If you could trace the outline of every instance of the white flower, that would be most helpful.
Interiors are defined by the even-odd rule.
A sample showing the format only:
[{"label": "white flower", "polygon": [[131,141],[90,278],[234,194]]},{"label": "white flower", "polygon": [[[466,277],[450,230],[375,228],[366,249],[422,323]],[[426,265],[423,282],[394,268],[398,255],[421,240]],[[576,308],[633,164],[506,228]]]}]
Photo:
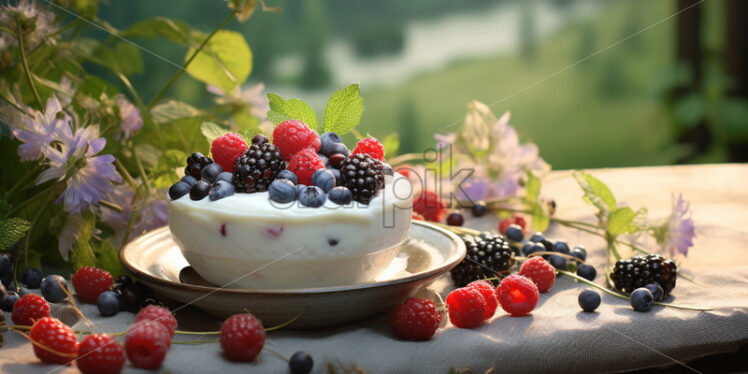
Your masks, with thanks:
[{"label": "white flower", "polygon": [[71,119],[66,113],[62,111],[62,106],[60,102],[56,97],[52,97],[47,102],[44,112],[37,111],[25,106],[19,105],[27,114],[21,113],[17,109],[10,106],[3,107],[2,118],[9,126],[14,136],[24,143],[18,147],[18,153],[22,161],[35,160],[41,158],[45,149],[49,147],[52,142],[61,140],[69,130],[69,123]]},{"label": "white flower", "polygon": [[65,262],[69,260],[69,254],[78,238],[85,221],[80,215],[68,215],[58,236],[58,250]]},{"label": "white flower", "polygon": [[42,40],[46,40],[52,44],[56,44],[56,38],[52,35],[58,30],[54,23],[55,16],[53,12],[45,10],[42,6],[33,1],[27,0],[19,0],[16,6],[7,5],[0,7],[0,23],[17,34],[20,30],[25,42],[25,49],[32,50],[38,46]]},{"label": "white flower", "polygon": [[269,109],[269,101],[263,93],[265,87],[264,83],[259,83],[253,86],[250,86],[244,89],[237,87],[230,92],[227,92],[220,88],[212,85],[207,85],[206,89],[211,93],[218,96],[214,101],[220,105],[232,105],[242,107],[249,105],[251,108],[251,114],[262,120],[266,119],[267,113]]},{"label": "white flower", "polygon": [[120,128],[125,138],[130,138],[142,127],[143,121],[139,111],[124,95],[118,94],[113,98],[119,110],[119,114],[121,121]]}]

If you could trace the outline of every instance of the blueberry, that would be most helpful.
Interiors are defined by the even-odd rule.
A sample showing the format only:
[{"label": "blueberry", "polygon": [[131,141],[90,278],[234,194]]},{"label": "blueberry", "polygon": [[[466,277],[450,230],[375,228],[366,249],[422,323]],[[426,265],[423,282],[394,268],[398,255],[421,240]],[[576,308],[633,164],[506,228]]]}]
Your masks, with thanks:
[{"label": "blueberry", "polygon": [[190,175],[186,175],[182,177],[180,181],[184,182],[191,186],[195,184],[197,181],[198,180],[194,177]]},{"label": "blueberry", "polygon": [[291,171],[287,169],[283,169],[277,174],[276,179],[287,179],[293,183],[294,185],[298,183],[298,179],[296,175]]},{"label": "blueberry", "polygon": [[570,255],[583,261],[587,260],[586,259],[586,250],[585,252],[583,248],[576,247],[571,251]]},{"label": "blueberry", "polygon": [[119,286],[120,288],[124,288],[132,286],[133,282],[132,278],[129,275],[123,274],[119,275],[116,279],[116,283],[120,285]]},{"label": "blueberry", "polygon": [[209,193],[209,197],[211,201],[215,201],[235,194],[234,186],[231,183],[223,180],[219,180],[212,188]]},{"label": "blueberry", "polygon": [[97,302],[97,306],[99,313],[103,316],[112,316],[118,313],[120,309],[118,296],[115,292],[111,291],[103,291],[99,296]]},{"label": "blueberry", "polygon": [[310,373],[313,367],[313,360],[311,356],[307,353],[302,351],[298,351],[292,355],[289,361],[289,366],[291,374],[306,374]]},{"label": "blueberry", "polygon": [[590,281],[594,281],[594,280],[596,276],[596,270],[593,266],[586,264],[578,264],[576,273],[577,275]]},{"label": "blueberry", "polygon": [[183,181],[179,181],[171,186],[168,191],[169,197],[173,200],[179,199],[190,192],[193,185],[188,184],[188,183]]},{"label": "blueberry", "polygon": [[326,169],[320,169],[315,171],[312,177],[312,181],[315,186],[319,187],[326,193],[330,191],[336,184],[336,180],[334,174],[330,170]]},{"label": "blueberry", "polygon": [[68,297],[67,295],[60,286],[60,283],[67,291],[67,284],[64,278],[58,275],[53,275],[48,276],[43,279],[40,286],[43,297],[49,302],[56,303],[61,301]]},{"label": "blueberry", "polygon": [[342,162],[346,160],[347,159],[347,155],[341,153],[337,153],[332,155],[328,158],[328,166],[332,168],[338,169],[342,166]]},{"label": "blueberry", "polygon": [[530,254],[531,254],[532,249],[535,244],[536,243],[530,242],[528,242],[524,244],[521,249],[522,254],[526,257]]},{"label": "blueberry", "polygon": [[645,288],[649,290],[652,293],[654,301],[662,301],[664,297],[664,291],[660,284],[656,283],[650,283],[645,286]]},{"label": "blueberry", "polygon": [[462,214],[456,212],[452,212],[454,213],[451,213],[447,216],[446,223],[451,226],[462,226],[464,223],[464,218]]},{"label": "blueberry", "polygon": [[557,255],[551,255],[548,260],[549,263],[554,267],[561,270],[568,270],[568,266],[567,259],[561,256]]},{"label": "blueberry", "polygon": [[0,275],[8,274],[11,272],[12,266],[12,262],[9,257],[5,254],[0,254]]},{"label": "blueberry", "polygon": [[536,233],[530,237],[529,241],[530,241],[534,242],[539,243],[546,239],[545,238],[540,232],[538,232]]},{"label": "blueberry", "polygon": [[474,217],[481,217],[486,214],[486,210],[487,210],[485,205],[481,203],[476,203],[471,209],[471,211]]},{"label": "blueberry", "polygon": [[20,286],[18,288],[17,295],[18,293],[19,297],[22,297],[26,295],[31,293],[26,287]]},{"label": "blueberry", "polygon": [[591,290],[588,289],[581,292],[578,297],[578,302],[581,308],[586,312],[592,312],[596,310],[599,306],[601,302],[601,298],[599,294]]},{"label": "blueberry", "polygon": [[206,197],[209,193],[210,189],[210,185],[204,180],[199,180],[190,190],[190,200],[201,200]]},{"label": "blueberry", "polygon": [[553,251],[553,247],[554,245],[550,240],[546,239],[542,239],[539,243],[541,243],[544,247],[546,252],[547,251]]},{"label": "blueberry", "polygon": [[301,193],[307,186],[303,184],[297,184],[295,187],[296,193],[297,198]]},{"label": "blueberry", "polygon": [[223,172],[222,167],[217,163],[211,163],[202,168],[201,175],[201,179],[206,181],[209,183],[215,183],[217,178],[219,174]]},{"label": "blueberry", "polygon": [[320,154],[316,155],[320,158],[325,166],[325,168],[328,164],[328,157],[324,155]]},{"label": "blueberry", "polygon": [[582,246],[575,246],[572,251],[573,252],[575,251],[579,253],[582,253],[584,257],[583,259],[587,260],[586,259],[587,253],[586,249]]},{"label": "blueberry", "polygon": [[12,312],[13,310],[14,305],[19,298],[18,294],[14,291],[9,291],[3,300],[2,309],[7,312]]},{"label": "blueberry", "polygon": [[520,225],[515,224],[511,224],[505,231],[504,233],[506,238],[510,240],[511,241],[517,242],[521,242],[522,241],[524,237],[524,233]]},{"label": "blueberry", "polygon": [[336,143],[331,146],[331,151],[330,155],[341,154],[345,156],[347,158],[349,155],[349,151],[347,147],[343,144],[341,143]]},{"label": "blueberry", "polygon": [[296,187],[294,185],[290,180],[283,178],[276,178],[270,185],[268,189],[269,197],[272,201],[279,203],[288,203],[293,201],[296,199],[297,195]]},{"label": "blueberry", "polygon": [[13,282],[13,276],[12,272],[11,272],[4,274],[0,275],[0,283],[4,285],[5,287],[10,288],[10,287]]},{"label": "blueberry", "polygon": [[652,294],[649,289],[641,287],[634,290],[630,295],[630,301],[631,305],[635,311],[640,312],[646,312],[650,310],[653,304],[654,299]]},{"label": "blueberry", "polygon": [[340,205],[346,205],[352,202],[352,194],[350,190],[346,187],[340,187],[336,187],[332,189],[328,192],[327,198],[334,203]]},{"label": "blueberry", "polygon": [[563,241],[557,241],[553,246],[553,251],[558,252],[565,254],[569,254],[570,253],[570,249],[567,243]]},{"label": "blueberry", "polygon": [[223,180],[231,184],[233,183],[233,174],[230,172],[222,172],[217,176],[216,181],[216,183]]},{"label": "blueberry", "polygon": [[340,185],[341,179],[341,174],[339,169],[332,168],[328,168],[329,171],[332,172],[333,176],[334,176],[336,181],[336,185]]},{"label": "blueberry", "polygon": [[325,194],[323,190],[316,186],[306,186],[301,192],[298,197],[300,205],[314,208],[322,206],[326,200]]},{"label": "blueberry", "polygon": [[319,153],[326,156],[329,156],[338,152],[333,152],[333,145],[342,143],[342,140],[339,135],[333,132],[327,132],[320,135],[319,139],[321,143],[320,150],[319,148]]},{"label": "blueberry", "polygon": [[254,145],[260,145],[264,144],[268,142],[268,140],[265,136],[261,134],[257,134],[251,139],[251,143]]},{"label": "blueberry", "polygon": [[383,174],[386,176],[393,176],[394,174],[394,169],[388,164],[384,163],[383,166]]}]

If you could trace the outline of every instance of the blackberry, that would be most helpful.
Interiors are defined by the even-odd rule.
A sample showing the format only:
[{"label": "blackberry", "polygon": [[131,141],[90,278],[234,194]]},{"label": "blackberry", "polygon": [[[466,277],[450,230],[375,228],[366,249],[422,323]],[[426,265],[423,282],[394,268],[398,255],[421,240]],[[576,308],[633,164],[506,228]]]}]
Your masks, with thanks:
[{"label": "blackberry", "polygon": [[266,191],[271,182],[275,179],[278,173],[286,168],[286,166],[277,147],[270,143],[264,143],[260,144],[252,144],[234,163],[233,183],[237,192],[252,193]]},{"label": "blackberry", "polygon": [[461,263],[456,266],[450,273],[456,287],[463,287],[472,281],[499,276],[501,272],[508,270],[513,265],[513,250],[503,236],[499,235],[482,235],[478,237],[468,236],[462,237],[466,247],[466,256]]},{"label": "blackberry", "polygon": [[353,199],[364,204],[368,204],[373,197],[384,187],[384,181],[383,164],[379,161],[366,154],[356,154],[343,161],[341,168],[341,185],[347,187],[352,193]]},{"label": "blackberry", "polygon": [[185,168],[185,175],[191,176],[197,180],[201,180],[201,174],[203,167],[213,163],[212,159],[198,152],[194,152],[187,159],[187,165]]},{"label": "blackberry", "polygon": [[614,288],[625,293],[629,293],[638,288],[644,287],[651,283],[657,283],[664,289],[664,296],[667,296],[675,286],[677,275],[675,263],[671,260],[656,254],[650,254],[645,257],[641,256],[634,256],[628,259],[617,261],[610,275]]}]

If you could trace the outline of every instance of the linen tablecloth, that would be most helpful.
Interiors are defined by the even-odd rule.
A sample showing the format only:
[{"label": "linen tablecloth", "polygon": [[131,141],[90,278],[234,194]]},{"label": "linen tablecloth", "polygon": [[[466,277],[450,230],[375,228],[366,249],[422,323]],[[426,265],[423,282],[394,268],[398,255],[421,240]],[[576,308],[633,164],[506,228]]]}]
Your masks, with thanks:
[{"label": "linen tablecloth", "polygon": [[[451,368],[469,368],[477,374],[493,368],[497,372],[608,372],[674,364],[687,370],[688,360],[716,353],[733,351],[748,342],[748,176],[748,165],[701,165],[697,166],[659,167],[591,170],[592,174],[607,183],[619,200],[635,208],[648,207],[650,217],[667,217],[671,206],[671,193],[682,193],[691,203],[697,234],[694,247],[678,267],[698,284],[679,279],[674,291],[675,303],[719,308],[706,313],[655,306],[649,313],[637,313],[624,301],[605,294],[596,313],[582,313],[576,297],[586,287],[565,276],[559,277],[551,292],[541,295],[537,306],[530,316],[516,318],[499,311],[492,320],[480,327],[470,330],[446,327],[428,342],[401,342],[391,336],[386,315],[338,328],[309,331],[282,331],[269,333],[266,346],[288,357],[299,349],[309,352],[315,360],[314,373],[328,373],[327,365],[333,365],[337,373],[364,371],[368,373],[446,373]],[[177,373],[288,373],[288,364],[265,350],[256,364],[231,363],[222,358],[220,345],[212,343],[201,345],[172,345],[162,368],[162,372]],[[559,217],[593,221],[594,209],[581,200],[581,192],[567,171],[556,171],[544,179],[542,194],[557,200]],[[0,371],[12,373],[75,373],[76,368],[39,364],[29,343],[13,332],[4,332],[5,344],[0,350]],[[597,283],[604,283],[605,248],[601,238],[552,224],[548,234],[550,238],[564,239],[571,245],[585,245],[588,250],[588,261],[598,268]],[[93,320],[96,331],[124,331],[135,317],[125,311],[108,318],[99,317],[94,305],[83,305],[83,312]],[[181,329],[218,329],[220,321],[193,310],[177,314]],[[496,228],[496,221],[491,219],[470,219],[465,225],[485,229]],[[451,287],[447,276],[429,286],[445,297]],[[141,372],[128,364],[124,372]],[[174,340],[190,340],[195,338],[177,335]],[[74,327],[84,329],[85,325],[80,322]]]}]

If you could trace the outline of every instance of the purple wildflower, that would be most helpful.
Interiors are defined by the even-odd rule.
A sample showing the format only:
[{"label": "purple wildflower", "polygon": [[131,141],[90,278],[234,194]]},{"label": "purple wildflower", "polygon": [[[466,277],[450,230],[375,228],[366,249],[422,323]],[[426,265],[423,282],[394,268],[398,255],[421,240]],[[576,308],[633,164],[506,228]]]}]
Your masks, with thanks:
[{"label": "purple wildflower", "polygon": [[121,121],[120,128],[123,134],[126,139],[131,137],[142,127],[143,121],[139,110],[123,95],[119,94],[114,97],[114,100],[118,108]]},{"label": "purple wildflower", "polygon": [[656,235],[659,243],[662,245],[663,249],[668,257],[673,258],[678,254],[682,254],[683,256],[687,256],[689,248],[693,246],[693,240],[696,235],[689,202],[684,200],[682,194],[672,195],[672,211],[667,221],[660,226],[656,231],[660,235]]}]

